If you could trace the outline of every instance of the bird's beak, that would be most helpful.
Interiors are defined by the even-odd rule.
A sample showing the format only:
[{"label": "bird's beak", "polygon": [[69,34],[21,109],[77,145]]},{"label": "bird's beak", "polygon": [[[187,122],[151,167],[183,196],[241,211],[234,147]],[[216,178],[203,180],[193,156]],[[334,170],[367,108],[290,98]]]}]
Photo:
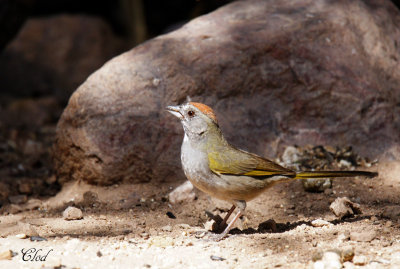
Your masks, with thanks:
[{"label": "bird's beak", "polygon": [[178,106],[167,106],[166,110],[172,114],[180,119],[183,119],[183,115],[180,112],[180,107]]}]

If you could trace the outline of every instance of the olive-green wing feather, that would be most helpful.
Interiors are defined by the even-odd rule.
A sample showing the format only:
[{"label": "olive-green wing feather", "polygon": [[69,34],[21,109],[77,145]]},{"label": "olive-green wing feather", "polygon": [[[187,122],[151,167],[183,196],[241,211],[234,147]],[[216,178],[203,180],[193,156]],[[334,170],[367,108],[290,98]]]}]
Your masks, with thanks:
[{"label": "olive-green wing feather", "polygon": [[257,177],[263,177],[276,175],[295,176],[295,172],[289,169],[283,167],[269,160],[247,152],[234,148],[230,148],[227,150],[211,152],[208,155],[210,169],[215,173],[220,174],[224,174],[243,175]]}]

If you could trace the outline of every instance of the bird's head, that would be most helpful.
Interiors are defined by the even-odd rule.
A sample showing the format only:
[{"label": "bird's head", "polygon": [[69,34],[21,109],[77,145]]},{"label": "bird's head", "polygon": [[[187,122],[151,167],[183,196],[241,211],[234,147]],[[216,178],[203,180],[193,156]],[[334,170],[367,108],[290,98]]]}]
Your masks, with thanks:
[{"label": "bird's head", "polygon": [[211,131],[215,130],[219,130],[218,122],[216,116],[214,112],[210,107],[206,105],[201,103],[191,102],[187,102],[177,106],[168,106],[167,109],[169,112],[180,119],[186,134],[190,137],[196,137],[198,138],[203,136]]}]

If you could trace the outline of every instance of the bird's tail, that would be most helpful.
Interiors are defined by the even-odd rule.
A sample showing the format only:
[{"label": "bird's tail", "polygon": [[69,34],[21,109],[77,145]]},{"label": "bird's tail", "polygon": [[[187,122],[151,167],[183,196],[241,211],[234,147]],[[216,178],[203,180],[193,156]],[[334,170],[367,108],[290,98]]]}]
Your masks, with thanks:
[{"label": "bird's tail", "polygon": [[305,171],[303,172],[297,172],[295,178],[296,179],[318,178],[323,178],[344,177],[349,177],[362,176],[371,178],[375,177],[379,174],[375,172],[359,171]]}]

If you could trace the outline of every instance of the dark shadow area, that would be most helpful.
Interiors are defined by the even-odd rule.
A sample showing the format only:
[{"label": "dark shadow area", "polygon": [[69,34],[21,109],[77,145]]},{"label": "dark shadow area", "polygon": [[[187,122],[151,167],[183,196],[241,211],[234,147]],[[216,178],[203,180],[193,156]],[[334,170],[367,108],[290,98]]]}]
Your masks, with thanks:
[{"label": "dark shadow area", "polygon": [[[248,228],[243,230],[236,228],[231,230],[229,234],[261,234],[280,233],[284,233],[296,229],[298,226],[305,225],[312,227],[316,227],[311,224],[311,221],[298,221],[290,223],[291,222],[283,223],[276,223],[272,220],[268,220],[259,224],[257,229],[252,228]],[[328,222],[334,225],[345,223],[352,223],[368,219],[372,216],[354,216],[354,217],[337,220],[330,221]]]},{"label": "dark shadow area", "polygon": [[38,17],[55,16],[62,14],[84,14],[88,16],[95,16],[104,19],[112,28],[115,33],[120,36],[125,38],[129,45],[136,45],[148,39],[166,32],[196,17],[214,10],[232,1],[230,0],[223,0],[213,1],[209,0],[199,1],[191,1],[179,0],[169,1],[151,0],[147,1],[137,0],[117,0],[119,1],[105,0],[98,1],[92,0],[85,1],[69,0],[54,1],[48,0],[19,0],[13,1],[7,0],[0,3],[1,14],[0,19],[1,25],[0,52],[12,38],[15,37],[23,23],[30,18]]}]

